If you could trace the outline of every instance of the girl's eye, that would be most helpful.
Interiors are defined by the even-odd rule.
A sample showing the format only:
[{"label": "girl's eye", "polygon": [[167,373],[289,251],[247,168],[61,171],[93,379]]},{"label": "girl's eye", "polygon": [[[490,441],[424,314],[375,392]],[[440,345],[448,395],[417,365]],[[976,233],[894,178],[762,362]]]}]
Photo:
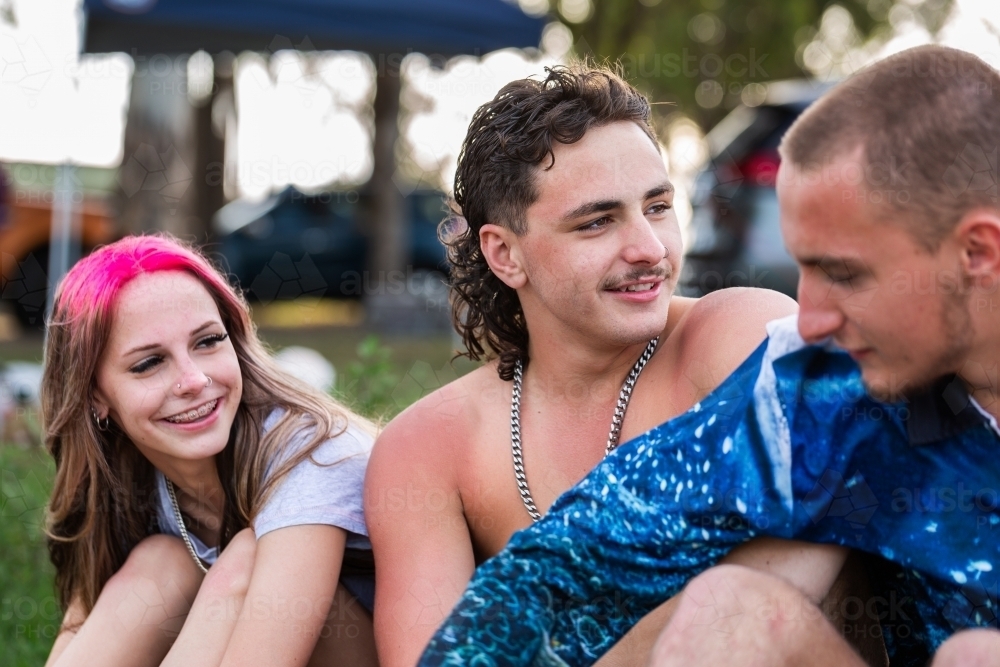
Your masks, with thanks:
[{"label": "girl's eye", "polygon": [[221,334],[216,334],[208,336],[200,340],[198,344],[200,346],[209,347],[213,347],[227,339],[230,335],[227,333],[223,333]]},{"label": "girl's eye", "polygon": [[[137,374],[141,374],[151,369],[163,361],[161,356],[151,356],[141,361],[135,365],[128,369],[130,373]],[[197,347],[208,348],[212,348],[225,340],[229,337],[229,333],[221,333],[207,336],[198,341]]]},{"label": "girl's eye", "polygon": [[140,374],[152,368],[163,360],[158,356],[154,356],[144,359],[129,369],[129,372],[136,374]]}]

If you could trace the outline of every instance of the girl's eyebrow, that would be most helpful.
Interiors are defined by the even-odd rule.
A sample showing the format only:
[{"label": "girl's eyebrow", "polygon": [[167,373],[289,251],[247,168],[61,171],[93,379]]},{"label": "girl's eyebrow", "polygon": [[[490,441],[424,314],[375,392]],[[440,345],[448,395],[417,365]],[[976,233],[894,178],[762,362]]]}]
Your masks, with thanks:
[{"label": "girl's eyebrow", "polygon": [[[150,344],[134,347],[124,354],[126,357],[138,352],[141,352],[157,348],[161,346],[158,342]],[[190,336],[195,336],[217,322],[214,320],[209,320],[191,332]]]}]

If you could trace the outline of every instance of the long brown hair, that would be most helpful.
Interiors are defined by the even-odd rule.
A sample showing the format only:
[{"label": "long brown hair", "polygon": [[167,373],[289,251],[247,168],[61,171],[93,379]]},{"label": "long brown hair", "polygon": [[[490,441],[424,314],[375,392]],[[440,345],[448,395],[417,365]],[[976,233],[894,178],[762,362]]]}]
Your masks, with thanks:
[{"label": "long brown hair", "polygon": [[650,105],[644,96],[610,69],[582,64],[548,68],[545,80],[521,79],[505,85],[493,100],[481,106],[474,115],[459,156],[454,185],[453,215],[442,223],[438,233],[448,249],[453,324],[466,346],[465,355],[474,360],[499,358],[498,371],[502,380],[512,380],[517,359],[528,364],[528,330],[517,293],[491,272],[480,247],[479,232],[484,223],[500,224],[521,235],[526,232],[525,212],[537,199],[533,171],[548,159],[545,169],[553,167],[553,142],[569,144],[579,141],[590,128],[622,121],[636,123],[659,148],[650,120]]},{"label": "long brown hair", "polygon": [[[326,439],[339,434],[352,422],[369,431],[371,425],[329,397],[281,371],[258,338],[247,302],[197,249],[166,235],[130,236],[98,250],[76,264],[59,286],[47,332],[41,399],[45,443],[56,463],[56,478],[48,509],[47,532],[50,557],[56,569],[56,584],[63,609],[77,600],[88,615],[107,580],[122,566],[129,553],[143,538],[157,531],[154,468],[114,423],[106,430],[98,430],[91,413],[98,364],[108,342],[118,294],[129,281],[142,274],[168,270],[188,272],[203,284],[215,301],[238,358],[244,389],[227,445],[215,459],[226,498],[221,537],[223,548],[237,531],[249,525],[281,478]],[[290,457],[280,457],[295,432],[305,428],[311,436],[306,446]],[[262,423],[276,406],[286,409],[277,424],[262,437]],[[284,461],[268,475],[268,465],[280,458]]]}]

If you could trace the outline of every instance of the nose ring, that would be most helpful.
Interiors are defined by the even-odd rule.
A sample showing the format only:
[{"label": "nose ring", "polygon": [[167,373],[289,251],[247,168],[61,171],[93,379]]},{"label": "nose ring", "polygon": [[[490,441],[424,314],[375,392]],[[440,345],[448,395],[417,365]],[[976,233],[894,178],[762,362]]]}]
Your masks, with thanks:
[{"label": "nose ring", "polygon": [[[213,381],[211,377],[207,376],[205,377],[209,380],[208,381],[205,386],[207,387],[212,385]],[[179,383],[175,386],[179,389],[181,388],[181,383]]]}]

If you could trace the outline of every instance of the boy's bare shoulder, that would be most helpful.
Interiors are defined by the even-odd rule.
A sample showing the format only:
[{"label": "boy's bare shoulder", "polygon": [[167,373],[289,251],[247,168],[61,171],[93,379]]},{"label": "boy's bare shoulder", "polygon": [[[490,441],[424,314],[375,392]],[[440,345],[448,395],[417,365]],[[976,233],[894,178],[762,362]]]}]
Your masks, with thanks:
[{"label": "boy's bare shoulder", "polygon": [[762,288],[734,287],[712,292],[701,298],[693,299],[686,316],[678,325],[690,334],[700,334],[708,327],[714,328],[726,325],[739,333],[765,335],[764,325],[771,321],[797,312],[798,307],[795,301],[787,296],[776,291]]},{"label": "boy's bare shoulder", "polygon": [[498,379],[495,362],[486,364],[424,396],[399,414],[383,428],[374,446],[373,460],[387,454],[397,461],[418,459],[430,463],[445,461],[459,453],[457,449],[475,440],[477,426],[483,423],[484,411],[496,405],[496,401],[503,398],[504,383]]},{"label": "boy's bare shoulder", "polygon": [[670,335],[675,337],[680,362],[711,366],[713,375],[731,373],[755,350],[766,337],[766,323],[797,312],[798,307],[794,300],[776,291],[759,288],[729,288],[716,291],[687,304],[686,312]]}]

